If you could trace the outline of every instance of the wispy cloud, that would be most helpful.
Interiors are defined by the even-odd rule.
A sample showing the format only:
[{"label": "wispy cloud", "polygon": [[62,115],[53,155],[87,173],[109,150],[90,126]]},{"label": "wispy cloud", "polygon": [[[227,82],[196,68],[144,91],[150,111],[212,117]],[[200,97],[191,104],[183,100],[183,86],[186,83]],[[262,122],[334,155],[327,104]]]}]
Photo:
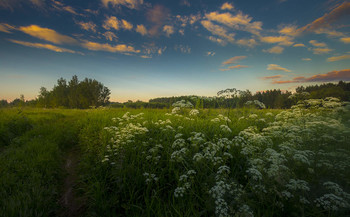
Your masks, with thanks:
[{"label": "wispy cloud", "polygon": [[159,29],[164,25],[168,18],[170,14],[170,13],[169,9],[161,5],[155,5],[147,11],[146,16],[147,19],[152,25],[148,32],[151,36],[155,36],[159,34]]},{"label": "wispy cloud", "polygon": [[223,62],[222,65],[226,65],[235,64],[242,60],[247,58],[247,56],[236,56],[234,57],[233,57]]},{"label": "wispy cloud", "polygon": [[250,39],[240,39],[236,41],[236,44],[248,47],[252,47],[251,48],[256,46],[258,44],[256,40],[252,38]]},{"label": "wispy cloud", "polygon": [[327,47],[327,45],[325,43],[316,41],[317,40],[310,40],[309,43],[316,47]]},{"label": "wispy cloud", "polygon": [[207,53],[206,51],[206,56],[214,56],[216,53],[212,51],[208,51]]},{"label": "wispy cloud", "polygon": [[125,20],[124,19],[120,20],[114,16],[110,16],[104,21],[103,28],[105,28],[107,30],[113,29],[117,30],[122,29],[128,30],[132,30],[133,26],[131,23]]},{"label": "wispy cloud", "polygon": [[293,44],[292,39],[291,37],[285,36],[267,36],[265,37],[260,37],[260,40],[265,43],[278,43],[279,45],[290,46]]},{"label": "wispy cloud", "polygon": [[83,29],[87,31],[91,31],[96,33],[96,27],[97,27],[95,23],[94,25],[94,23],[90,21],[91,22],[78,22],[77,24]]},{"label": "wispy cloud", "polygon": [[279,33],[285,35],[292,36],[294,37],[299,35],[301,33],[296,30],[298,29],[297,26],[293,25],[288,25],[283,27],[279,30]]},{"label": "wispy cloud", "polygon": [[110,41],[114,41],[118,39],[119,38],[115,35],[116,34],[110,31],[106,31],[108,32],[103,33],[103,37],[104,35],[106,39]]},{"label": "wispy cloud", "polygon": [[222,5],[220,8],[222,10],[233,10],[234,8],[234,6],[230,3],[226,2],[223,4]]},{"label": "wispy cloud", "polygon": [[333,71],[323,74],[319,74],[309,77],[296,77],[291,80],[278,81],[274,81],[271,83],[278,84],[294,83],[311,82],[330,82],[343,80],[344,81],[349,81],[350,79],[350,69],[343,69],[345,70]]},{"label": "wispy cloud", "polygon": [[306,47],[305,44],[299,43],[298,44],[294,44],[293,47]]},{"label": "wispy cloud", "polygon": [[340,61],[343,60],[350,59],[350,54],[346,55],[344,55],[331,57],[327,58],[327,61],[330,62]]},{"label": "wispy cloud", "polygon": [[275,75],[273,76],[268,76],[262,77],[262,79],[266,80],[273,79],[271,80],[276,79],[283,77],[281,76],[283,75]]},{"label": "wispy cloud", "polygon": [[15,29],[15,27],[5,23],[0,23],[0,32],[11,33],[13,33],[10,31]]},{"label": "wispy cloud", "polygon": [[303,61],[311,61],[313,59],[309,58],[302,58]]},{"label": "wispy cloud", "polygon": [[224,13],[214,12],[210,12],[212,13],[207,13],[205,16],[208,20],[223,24],[230,28],[237,30],[249,32],[253,34],[259,35],[259,34],[262,29],[262,22],[258,21],[252,22],[252,18],[247,15],[240,12],[234,15],[228,12]]},{"label": "wispy cloud", "polygon": [[212,23],[211,21],[207,20],[202,20],[201,23],[205,29],[206,28],[209,31],[214,35],[219,36],[223,39],[227,41],[232,43],[234,42],[234,38],[235,34],[231,33],[228,33],[226,29],[218,25]]},{"label": "wispy cloud", "polygon": [[163,25],[163,32],[165,32],[166,36],[169,37],[170,37],[170,35],[174,33],[174,27],[169,25],[165,25],[164,27]]},{"label": "wispy cloud", "polygon": [[48,28],[44,28],[36,25],[32,25],[28,26],[23,26],[18,28],[18,30],[23,32],[34,37],[41,39],[57,44],[76,44],[78,43],[77,40],[69,36],[63,35],[59,33],[54,30]]},{"label": "wispy cloud", "polygon": [[275,54],[279,54],[283,53],[284,49],[283,47],[279,46],[275,46],[271,48],[266,50],[265,49],[262,51],[269,53]]},{"label": "wispy cloud", "polygon": [[267,66],[267,70],[279,71],[290,72],[292,71],[288,69],[280,66],[281,65],[274,64],[270,64]]},{"label": "wispy cloud", "polygon": [[342,43],[348,43],[346,44],[350,43],[350,37],[343,37],[345,38],[341,38],[340,41],[344,42]]},{"label": "wispy cloud", "polygon": [[142,35],[147,35],[148,32],[146,28],[142,23],[141,25],[137,25],[136,30],[136,32],[140,33]]},{"label": "wispy cloud", "polygon": [[230,67],[223,69],[219,69],[222,71],[234,70],[235,69],[247,68],[250,66],[240,65],[236,65],[234,66],[228,66]]},{"label": "wispy cloud", "polygon": [[140,50],[136,50],[133,46],[130,46],[123,44],[114,45],[114,46],[107,43],[105,44],[98,43],[94,42],[86,41],[81,44],[84,48],[85,48],[89,50],[98,51],[103,51],[115,53],[140,53]]},{"label": "wispy cloud", "polygon": [[325,48],[311,48],[313,49],[309,49],[313,51],[313,53],[318,55],[330,53],[332,50],[333,52],[333,49]]},{"label": "wispy cloud", "polygon": [[72,53],[76,53],[75,51],[68,49],[63,48],[49,44],[36,43],[32,43],[28,42],[15,40],[9,39],[9,41],[11,41],[13,43],[19,44],[24,46],[37,48],[42,49],[46,49],[57,52],[61,53],[63,52]]},{"label": "wispy cloud", "polygon": [[139,6],[143,4],[143,0],[101,0],[102,4],[106,7],[110,6],[114,7],[119,6],[123,6],[127,7],[131,9],[135,9],[139,7]]},{"label": "wispy cloud", "polygon": [[30,3],[31,5],[35,7],[42,8],[45,6],[45,0],[11,0],[0,0],[0,7],[12,10],[17,7],[21,6],[22,4],[26,4]]},{"label": "wispy cloud", "polygon": [[[337,22],[339,20],[350,13],[350,2],[346,1],[343,2],[343,3],[338,6],[328,13],[325,14],[321,17],[315,20],[311,23],[299,29],[299,31],[304,32],[304,31],[308,32],[323,33],[329,33],[331,37],[332,35],[332,31],[329,31],[334,28],[334,27],[333,23]],[[334,33],[333,31],[333,35],[334,37]]]},{"label": "wispy cloud", "polygon": [[188,45],[184,46],[186,45],[175,45],[174,48],[175,51],[179,51],[183,53],[191,53],[191,49]]}]

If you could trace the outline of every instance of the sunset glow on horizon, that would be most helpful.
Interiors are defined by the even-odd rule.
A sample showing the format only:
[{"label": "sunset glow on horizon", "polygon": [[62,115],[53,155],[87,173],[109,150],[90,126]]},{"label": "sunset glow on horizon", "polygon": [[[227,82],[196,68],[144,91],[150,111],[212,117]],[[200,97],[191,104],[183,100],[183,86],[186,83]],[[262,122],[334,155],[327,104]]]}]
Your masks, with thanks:
[{"label": "sunset glow on horizon", "polygon": [[159,1],[151,0],[79,0],[75,1],[59,0],[0,0],[0,99],[13,100],[23,94],[27,100],[35,98],[38,94],[40,87],[52,88],[60,77],[69,80],[75,74],[81,80],[86,77],[98,80],[111,90],[111,101],[141,100],[146,101],[152,98],[185,95],[214,96],[220,90],[227,88],[248,89],[254,92],[272,89],[278,89],[292,91],[298,86],[350,80],[350,2],[335,0],[270,0],[266,1],[250,0],[221,1],[200,0]]}]

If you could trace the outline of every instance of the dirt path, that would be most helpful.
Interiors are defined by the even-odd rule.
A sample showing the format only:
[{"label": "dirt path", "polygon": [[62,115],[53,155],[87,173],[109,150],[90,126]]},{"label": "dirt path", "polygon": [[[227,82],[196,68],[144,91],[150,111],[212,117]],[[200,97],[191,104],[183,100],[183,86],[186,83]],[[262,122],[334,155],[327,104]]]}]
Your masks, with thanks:
[{"label": "dirt path", "polygon": [[65,179],[64,180],[63,187],[62,196],[60,200],[60,203],[63,209],[59,215],[59,216],[70,217],[79,217],[83,213],[84,207],[84,202],[83,198],[80,198],[76,196],[74,188],[77,182],[78,178],[77,173],[78,159],[77,157],[78,151],[74,149],[73,149],[68,152],[67,153],[66,161],[64,167],[64,169],[67,175]]}]

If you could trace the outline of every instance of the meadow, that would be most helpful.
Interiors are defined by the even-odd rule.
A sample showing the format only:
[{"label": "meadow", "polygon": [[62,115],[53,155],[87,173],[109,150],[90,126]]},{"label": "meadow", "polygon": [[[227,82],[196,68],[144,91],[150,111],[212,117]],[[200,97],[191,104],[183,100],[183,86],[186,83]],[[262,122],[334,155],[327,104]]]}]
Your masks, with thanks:
[{"label": "meadow", "polygon": [[247,108],[233,109],[193,109],[180,102],[171,109],[123,109],[101,108],[88,110],[16,108],[0,109],[0,215],[8,217],[35,216],[202,216],[350,216],[350,104],[334,98],[304,100],[287,110]]}]

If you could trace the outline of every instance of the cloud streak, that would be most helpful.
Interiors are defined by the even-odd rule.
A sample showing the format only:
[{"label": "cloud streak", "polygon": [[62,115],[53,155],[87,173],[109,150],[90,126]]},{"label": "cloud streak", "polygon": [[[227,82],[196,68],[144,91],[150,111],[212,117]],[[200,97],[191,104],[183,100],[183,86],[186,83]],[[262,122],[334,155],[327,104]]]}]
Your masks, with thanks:
[{"label": "cloud streak", "polygon": [[59,33],[54,30],[48,28],[44,28],[36,25],[32,25],[28,26],[23,26],[18,28],[18,30],[23,32],[34,37],[51,42],[55,44],[77,44],[78,42],[77,40],[69,36],[63,35]]},{"label": "cloud streak", "polygon": [[98,51],[105,51],[115,53],[140,53],[140,50],[136,50],[134,47],[123,44],[114,45],[114,46],[107,43],[105,44],[98,43],[94,42],[86,41],[81,44],[82,46],[83,47],[89,50]]},{"label": "cloud streak", "polygon": [[276,84],[297,83],[308,82],[331,82],[343,80],[344,81],[349,81],[350,79],[350,69],[343,69],[345,70],[333,71],[323,74],[319,74],[309,77],[296,77],[291,80],[274,81],[271,83]]},{"label": "cloud streak", "polygon": [[290,72],[292,71],[288,69],[280,66],[281,65],[274,64],[270,64],[267,66],[267,70],[278,71]]},{"label": "cloud streak", "polygon": [[14,43],[29,47],[37,48],[42,49],[47,49],[52,51],[61,53],[65,52],[70,53],[76,53],[75,51],[68,49],[63,48],[49,44],[36,43],[32,43],[28,42],[15,40],[9,39],[12,43]]},{"label": "cloud streak", "polygon": [[247,58],[247,56],[236,56],[234,57],[233,57],[223,62],[222,65],[226,65],[235,64],[242,60]]}]

